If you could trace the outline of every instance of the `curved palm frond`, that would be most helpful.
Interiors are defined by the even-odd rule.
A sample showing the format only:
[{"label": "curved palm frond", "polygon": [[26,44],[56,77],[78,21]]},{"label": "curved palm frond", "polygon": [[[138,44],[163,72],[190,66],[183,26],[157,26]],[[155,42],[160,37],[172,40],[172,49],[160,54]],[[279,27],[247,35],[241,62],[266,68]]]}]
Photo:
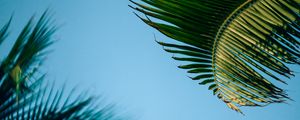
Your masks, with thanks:
[{"label": "curved palm frond", "polygon": [[178,68],[187,69],[189,73],[194,73],[198,75],[190,78],[194,80],[203,80],[199,83],[204,85],[209,84],[209,89],[223,101],[232,109],[242,113],[238,106],[264,106],[273,103],[278,103],[283,102],[289,98],[284,90],[274,85],[271,81],[276,80],[285,83],[282,76],[288,78],[294,74],[286,64],[300,64],[300,35],[300,0],[142,0],[145,4],[139,3],[129,0],[138,7],[129,6],[145,15],[164,21],[158,22],[153,21],[148,18],[143,18],[137,15],[144,22],[169,37],[183,43],[184,44],[178,44],[158,42],[168,52],[185,56],[183,57],[173,57],[175,60],[193,62],[191,64],[180,66]]},{"label": "curved palm frond", "polygon": [[[124,119],[124,116],[120,116],[115,113],[115,107],[112,105],[105,105],[103,101],[99,101],[85,93],[75,96],[71,93],[67,95],[63,95],[65,86],[55,92],[54,85],[50,89],[48,84],[43,84],[43,80],[45,79],[45,74],[41,74],[40,70],[40,66],[42,63],[47,52],[46,50],[53,42],[53,36],[57,28],[50,23],[54,22],[49,18],[49,12],[45,11],[36,24],[34,24],[34,17],[32,17],[23,29],[14,44],[7,57],[1,61],[0,70],[0,119],[3,120],[17,119],[24,120],[66,120],[85,120],[89,119],[110,120],[117,120]],[[4,41],[8,34],[8,30],[11,20],[0,29],[0,45]]]}]

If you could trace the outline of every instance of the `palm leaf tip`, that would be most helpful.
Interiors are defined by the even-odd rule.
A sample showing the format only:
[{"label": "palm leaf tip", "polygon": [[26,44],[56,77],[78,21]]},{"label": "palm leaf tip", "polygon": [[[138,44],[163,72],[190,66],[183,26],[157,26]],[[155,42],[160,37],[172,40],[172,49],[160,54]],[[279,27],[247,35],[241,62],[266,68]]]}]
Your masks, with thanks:
[{"label": "palm leaf tip", "polygon": [[236,106],[264,106],[273,103],[278,103],[283,102],[289,98],[285,91],[275,85],[272,81],[277,81],[286,83],[283,77],[290,78],[293,74],[287,64],[300,64],[300,35],[300,0],[238,0],[234,1],[230,0],[195,0],[189,1],[159,0],[141,0],[145,3],[143,4],[129,0],[137,7],[130,6],[133,9],[146,15],[164,21],[160,22],[151,21],[149,18],[144,18],[140,17],[145,23],[153,27],[165,35],[183,44],[178,44],[159,42],[158,43],[163,46],[165,51],[172,53],[183,55],[185,57],[173,57],[175,60],[193,62],[191,64],[179,66],[179,68],[187,69],[188,73],[199,74],[191,79],[196,80],[202,80],[201,84],[210,84],[209,89],[228,105],[228,107],[241,113],[241,110]]},{"label": "palm leaf tip", "polygon": [[12,18],[12,16],[9,21],[0,29],[0,46],[2,43],[8,35],[8,29],[10,25]]}]

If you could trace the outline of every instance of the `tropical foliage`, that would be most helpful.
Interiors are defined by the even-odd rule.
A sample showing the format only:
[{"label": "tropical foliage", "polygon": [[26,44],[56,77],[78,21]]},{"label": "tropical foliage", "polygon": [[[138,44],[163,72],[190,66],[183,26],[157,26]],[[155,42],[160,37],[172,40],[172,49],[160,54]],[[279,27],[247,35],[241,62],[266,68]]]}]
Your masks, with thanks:
[{"label": "tropical foliage", "polygon": [[[86,93],[79,94],[78,96],[74,96],[75,92],[68,95],[63,94],[64,92],[64,87],[62,87],[58,90],[55,90],[54,84],[50,85],[43,82],[45,78],[45,74],[41,73],[40,67],[48,51],[47,49],[53,42],[53,36],[57,29],[57,26],[52,25],[54,21],[49,17],[49,13],[46,11],[40,18],[36,24],[34,22],[34,17],[32,17],[23,29],[17,38],[11,50],[6,57],[2,58],[0,69],[0,120],[16,119],[27,120],[31,119],[55,120],[65,120],[69,119],[84,120],[91,119],[108,120],[112,119],[116,120],[121,119],[114,111],[113,105],[95,104],[96,98],[88,96]],[[12,19],[0,29],[0,44],[2,44],[6,39],[8,35],[8,30],[12,20]],[[103,102],[102,100],[97,102]]]},{"label": "tropical foliage", "polygon": [[[179,55],[178,57],[172,57],[176,60],[189,62],[191,64],[179,66],[179,68],[186,69],[197,76],[190,78],[194,80],[201,80],[200,85],[210,84],[208,88],[232,109],[242,113],[238,106],[264,106],[273,103],[280,103],[285,101],[289,98],[286,92],[274,84],[274,81],[279,81],[286,84],[284,79],[289,78],[294,75],[292,69],[291,71],[287,64],[300,64],[300,54],[299,50],[300,40],[300,0],[140,0],[144,2],[142,3],[131,1],[137,7],[129,6],[146,15],[146,18],[138,16],[144,22],[169,37],[182,43],[173,43],[157,42],[164,47],[165,51]],[[160,20],[161,21],[153,21],[147,16]]]}]

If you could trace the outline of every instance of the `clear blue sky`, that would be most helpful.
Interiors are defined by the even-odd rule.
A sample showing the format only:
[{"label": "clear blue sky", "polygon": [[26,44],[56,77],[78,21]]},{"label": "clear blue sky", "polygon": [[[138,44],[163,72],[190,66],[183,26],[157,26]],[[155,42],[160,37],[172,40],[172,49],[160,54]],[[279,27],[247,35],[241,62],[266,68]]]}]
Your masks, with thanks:
[{"label": "clear blue sky", "polygon": [[[243,116],[231,110],[207,90],[207,86],[199,86],[196,81],[190,80],[184,70],[180,70],[176,66],[183,63],[170,59],[172,55],[163,51],[161,46],[154,42],[153,33],[159,40],[170,41],[170,40],[143,23],[132,13],[133,11],[126,5],[131,4],[126,0],[0,0],[0,25],[2,26],[9,18],[12,13],[14,13],[13,24],[11,28],[11,36],[17,35],[27,20],[34,14],[40,15],[49,6],[54,13],[57,25],[63,25],[54,38],[60,39],[50,48],[54,51],[49,55],[44,68],[48,73],[48,78],[55,81],[59,85],[66,81],[68,87],[80,86],[77,91],[89,89],[96,95],[102,94],[109,101],[115,103],[119,106],[119,110],[140,120],[238,120],[299,120],[300,116],[300,79],[300,70],[299,66],[293,67],[298,72],[296,77],[288,81],[289,85],[279,85],[286,89],[295,102],[289,101],[289,104],[273,104],[267,107],[259,108],[251,108],[243,107],[242,109],[246,116]],[[6,48],[2,46],[1,53],[8,50],[9,45],[13,42],[13,36],[6,44]]]}]

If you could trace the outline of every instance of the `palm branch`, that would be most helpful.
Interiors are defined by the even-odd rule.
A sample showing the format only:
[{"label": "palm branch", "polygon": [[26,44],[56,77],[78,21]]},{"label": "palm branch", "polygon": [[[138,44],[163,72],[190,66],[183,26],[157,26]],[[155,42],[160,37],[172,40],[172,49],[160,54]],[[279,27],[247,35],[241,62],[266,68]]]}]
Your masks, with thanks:
[{"label": "palm branch", "polygon": [[[167,52],[181,55],[172,58],[179,61],[187,61],[191,64],[179,66],[179,68],[186,69],[197,76],[190,78],[194,80],[202,80],[199,84],[204,85],[209,84],[209,90],[212,90],[214,95],[226,103],[228,107],[242,113],[238,106],[264,106],[273,103],[280,103],[290,99],[285,91],[274,84],[275,80],[286,84],[285,79],[294,76],[293,71],[287,66],[290,64],[300,64],[300,54],[299,50],[300,40],[300,0],[140,0],[144,3],[135,2],[130,0],[136,7],[130,5],[133,9],[146,15],[146,19],[137,15],[140,19],[150,26],[156,29],[165,35],[182,43],[174,43],[158,42]],[[155,18],[162,21],[152,21],[148,16]]]},{"label": "palm branch", "polygon": [[[75,93],[64,94],[64,86],[58,90],[54,90],[54,83],[51,89],[48,84],[42,83],[45,79],[45,74],[42,74],[39,69],[45,57],[48,52],[47,48],[53,43],[53,36],[57,29],[57,27],[53,25],[53,21],[50,17],[48,10],[46,10],[35,25],[34,22],[34,16],[29,20],[19,35],[8,55],[0,63],[0,120],[16,119],[27,120],[31,119],[46,120],[66,120],[70,119],[82,120],[91,119],[108,120],[112,119],[117,120],[123,118],[118,116],[115,112],[115,109],[113,105],[107,105],[102,101],[100,101],[93,97],[89,96],[85,93],[76,96],[72,95]],[[9,25],[11,24],[12,18],[0,30],[0,46],[7,37]],[[97,103],[101,102],[101,104]]]}]

